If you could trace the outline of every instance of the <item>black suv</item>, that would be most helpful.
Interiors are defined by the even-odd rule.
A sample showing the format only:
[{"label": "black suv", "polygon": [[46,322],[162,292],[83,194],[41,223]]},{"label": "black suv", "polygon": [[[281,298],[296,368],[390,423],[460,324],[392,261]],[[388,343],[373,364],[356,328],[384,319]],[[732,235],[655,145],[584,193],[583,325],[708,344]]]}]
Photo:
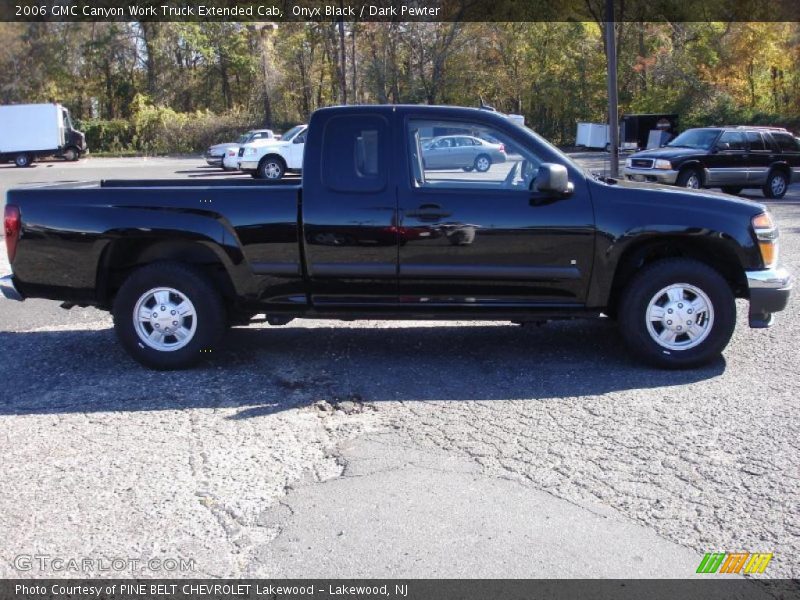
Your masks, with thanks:
[{"label": "black suv", "polygon": [[665,146],[633,154],[627,159],[624,174],[627,180],[671,184],[689,188],[720,187],[725,193],[738,194],[743,188],[761,188],[766,198],[782,198],[786,192],[789,184],[800,180],[800,141],[785,129],[777,128],[737,126],[733,127],[715,127],[690,129],[680,134]]}]

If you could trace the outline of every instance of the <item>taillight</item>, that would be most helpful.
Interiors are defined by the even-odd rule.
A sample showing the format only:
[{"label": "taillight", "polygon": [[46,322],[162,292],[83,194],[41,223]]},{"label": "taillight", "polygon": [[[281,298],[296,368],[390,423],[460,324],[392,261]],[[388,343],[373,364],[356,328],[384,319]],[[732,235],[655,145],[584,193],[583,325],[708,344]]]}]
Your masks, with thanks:
[{"label": "taillight", "polygon": [[6,241],[8,260],[11,264],[14,260],[21,227],[20,211],[18,207],[14,205],[6,205],[4,216],[4,230]]}]

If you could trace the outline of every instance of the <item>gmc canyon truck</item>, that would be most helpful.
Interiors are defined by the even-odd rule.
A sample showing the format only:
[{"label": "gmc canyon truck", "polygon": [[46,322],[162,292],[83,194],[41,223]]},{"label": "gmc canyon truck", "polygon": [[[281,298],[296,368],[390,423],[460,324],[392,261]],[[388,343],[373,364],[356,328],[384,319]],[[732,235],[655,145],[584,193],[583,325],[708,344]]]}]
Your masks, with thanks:
[{"label": "gmc canyon truck", "polygon": [[[719,357],[734,331],[737,297],[749,300],[749,326],[766,328],[787,303],[793,279],[778,264],[778,230],[764,205],[714,192],[624,182],[592,176],[527,128],[489,110],[430,106],[352,106],[321,109],[313,114],[307,135],[302,183],[155,181],[104,181],[97,188],[11,190],[4,216],[7,250],[13,274],[2,278],[1,289],[10,299],[46,298],[64,301],[63,307],[92,305],[112,312],[118,340],[136,361],[156,369],[184,368],[207,356],[230,325],[246,323],[262,313],[269,324],[282,325],[295,318],[500,320],[523,324],[558,319],[605,316],[615,320],[634,354],[654,365],[669,368],[695,367]],[[430,139],[456,135],[504,145],[503,163],[479,153],[473,158],[488,169],[442,168],[426,165],[423,152]],[[454,145],[448,152],[474,152]]]}]

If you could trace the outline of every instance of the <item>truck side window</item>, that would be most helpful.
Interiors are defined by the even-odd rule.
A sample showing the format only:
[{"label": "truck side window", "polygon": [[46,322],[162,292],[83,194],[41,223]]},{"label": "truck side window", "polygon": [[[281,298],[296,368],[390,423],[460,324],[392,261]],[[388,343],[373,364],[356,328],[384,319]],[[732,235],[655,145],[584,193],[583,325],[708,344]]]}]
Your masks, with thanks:
[{"label": "truck side window", "polygon": [[727,150],[736,151],[740,151],[745,150],[745,138],[743,133],[728,131],[721,135],[718,144],[726,143],[729,145]]},{"label": "truck side window", "polygon": [[367,115],[355,118],[351,115],[330,118],[326,125],[324,133],[322,165],[323,183],[333,191],[344,192],[374,192],[382,190],[386,186],[388,125],[384,118],[376,115]]},{"label": "truck side window", "polygon": [[414,187],[461,188],[488,188],[529,189],[542,161],[501,131],[483,124],[463,121],[436,121],[411,119],[409,123],[407,136],[412,164],[411,180]]},{"label": "truck side window", "polygon": [[755,131],[748,131],[746,134],[748,143],[751,151],[766,151],[772,149],[767,145],[766,147],[763,138],[760,133]]},{"label": "truck side window", "polygon": [[773,131],[772,136],[782,152],[794,152],[792,153],[800,152],[800,144],[791,134],[774,132]]}]

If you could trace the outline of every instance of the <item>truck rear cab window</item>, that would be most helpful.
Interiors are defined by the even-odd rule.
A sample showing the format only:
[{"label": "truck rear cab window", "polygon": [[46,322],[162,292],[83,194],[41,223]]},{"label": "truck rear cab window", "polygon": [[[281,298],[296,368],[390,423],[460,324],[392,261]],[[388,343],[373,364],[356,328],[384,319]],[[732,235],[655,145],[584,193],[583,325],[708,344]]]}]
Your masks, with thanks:
[{"label": "truck rear cab window", "polygon": [[323,142],[322,171],[323,183],[331,190],[339,192],[376,192],[385,188],[388,168],[386,163],[388,154],[388,124],[384,118],[376,115],[365,115],[354,120],[350,114],[332,118],[326,123]]}]

